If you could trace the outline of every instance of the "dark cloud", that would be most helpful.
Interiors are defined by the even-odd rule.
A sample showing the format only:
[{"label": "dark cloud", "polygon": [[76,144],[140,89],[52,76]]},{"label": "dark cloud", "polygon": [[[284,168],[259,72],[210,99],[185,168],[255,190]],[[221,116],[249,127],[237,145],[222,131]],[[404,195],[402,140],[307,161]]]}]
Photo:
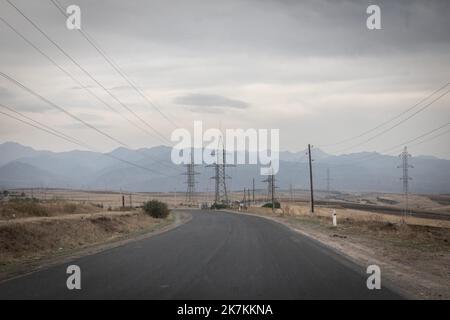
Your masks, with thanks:
[{"label": "dark cloud", "polygon": [[447,44],[450,40],[450,18],[450,4],[449,0],[415,1],[396,1],[380,0],[375,3],[381,7],[383,31],[369,31],[366,27],[366,9],[373,1],[291,0],[254,0],[206,1],[197,0],[181,1],[173,1],[162,0],[125,2],[116,0],[98,1],[78,0],[84,14],[86,25],[100,33],[113,33],[119,38],[135,37],[153,44],[168,45],[200,52],[223,52],[238,51],[246,54],[262,51],[266,54],[301,55],[374,55],[413,51],[429,50],[429,46]]},{"label": "dark cloud", "polygon": [[181,96],[174,99],[175,104],[192,106],[196,108],[193,109],[198,112],[212,112],[216,113],[221,112],[220,108],[226,108],[245,109],[251,106],[246,102],[240,100],[232,99],[220,95],[202,94],[188,94],[190,95]]},{"label": "dark cloud", "polygon": [[[447,81],[450,73],[450,0],[361,0],[229,0],[225,1],[185,0],[59,0],[64,7],[73,4],[80,5],[82,12],[82,26],[141,90],[165,112],[177,119],[193,120],[192,111],[195,117],[214,122],[219,114],[228,127],[277,127],[283,129],[282,142],[284,148],[294,148],[309,143],[310,132],[314,131],[317,143],[327,144],[350,137],[375,126],[416,103]],[[90,113],[109,119],[108,124],[116,130],[122,129],[123,138],[142,146],[160,142],[156,139],[151,140],[137,128],[128,125],[118,117],[111,117],[111,110],[85,92],[9,29],[0,27],[0,40],[3,45],[0,51],[0,69],[62,107],[79,112],[86,110],[83,118],[95,123],[100,121],[91,117]],[[20,8],[66,51],[117,97],[169,137],[171,130],[152,107],[131,89],[122,86],[127,84],[78,33],[67,29],[64,19],[50,1],[14,0],[14,4]],[[114,108],[133,119],[130,114],[62,55],[5,1],[0,1],[0,14],[40,48],[51,56],[76,78]],[[449,117],[448,99],[434,105],[435,112],[424,113],[411,120],[409,128],[400,126],[391,139],[400,142],[431,129],[431,124]],[[0,83],[0,98],[2,102],[29,112],[42,112],[51,107],[36,104],[37,100],[5,81]],[[369,31],[366,27],[366,9],[371,3],[381,6],[382,30]],[[435,155],[450,157],[448,149],[443,142],[440,148],[429,148]],[[72,120],[55,112],[49,120],[64,124]],[[367,148],[372,150],[385,148],[385,140],[376,140]],[[104,147],[104,140],[92,135],[93,142]],[[180,92],[213,94],[194,94],[181,96]],[[234,116],[229,110],[239,111],[239,117]],[[237,99],[251,100],[251,113],[248,103]]]}]

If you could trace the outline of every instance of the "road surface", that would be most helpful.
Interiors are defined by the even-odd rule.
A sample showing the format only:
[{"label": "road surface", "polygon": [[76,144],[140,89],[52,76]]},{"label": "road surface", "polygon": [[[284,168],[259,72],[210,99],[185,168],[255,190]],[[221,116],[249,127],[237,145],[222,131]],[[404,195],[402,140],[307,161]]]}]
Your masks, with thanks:
[{"label": "road surface", "polygon": [[[258,217],[211,211],[195,211],[191,221],[171,231],[62,264],[15,279],[0,283],[0,299],[397,299],[402,297],[384,287],[380,290],[368,290],[366,284],[367,276],[364,268],[356,265],[316,242],[291,230],[283,225]],[[81,290],[69,291],[66,286],[66,269],[71,263],[81,267]]]}]

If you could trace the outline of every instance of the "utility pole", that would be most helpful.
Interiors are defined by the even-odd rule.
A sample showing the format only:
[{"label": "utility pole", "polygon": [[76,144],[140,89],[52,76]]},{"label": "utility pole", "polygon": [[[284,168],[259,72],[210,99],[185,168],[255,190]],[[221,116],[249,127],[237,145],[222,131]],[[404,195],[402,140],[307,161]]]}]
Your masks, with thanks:
[{"label": "utility pole", "polygon": [[250,192],[250,188],[247,189],[248,195],[248,207],[250,207],[251,203]]},{"label": "utility pole", "polygon": [[270,201],[271,197],[271,181],[272,177],[273,176],[269,175],[268,174],[267,179],[266,179],[261,182],[267,182],[267,191],[266,200],[267,202]]},{"label": "utility pole", "polygon": [[311,146],[312,145],[308,144],[308,151],[309,163],[310,181],[310,189],[311,207],[311,213],[314,213],[314,199],[313,182],[312,165]]},{"label": "utility pole", "polygon": [[271,186],[272,206],[272,211],[274,211],[275,207],[275,189],[274,191],[275,187],[275,179],[273,174],[272,173]]},{"label": "utility pole", "polygon": [[294,201],[293,190],[292,182],[289,187],[290,195],[290,201],[292,202]]},{"label": "utility pole", "polygon": [[129,198],[130,208],[134,207],[132,205],[132,194],[131,193],[129,194]]},{"label": "utility pole", "polygon": [[413,180],[412,179],[408,174],[408,170],[409,168],[413,168],[413,166],[408,163],[408,162],[411,157],[407,150],[407,148],[405,145],[403,152],[398,156],[402,159],[402,164],[397,168],[401,168],[403,170],[403,174],[402,178],[399,179],[403,181],[403,189],[405,201],[404,206],[404,211],[402,221],[404,224],[405,220],[405,219],[409,212],[409,199],[408,195],[409,191],[409,180]]},{"label": "utility pole", "polygon": [[252,184],[253,198],[252,197],[253,203],[254,205],[255,203],[255,180],[253,177]]},{"label": "utility pole", "polygon": [[246,188],[244,188],[244,193],[243,204],[245,208],[247,204],[246,205],[247,201],[246,193],[247,195]]}]

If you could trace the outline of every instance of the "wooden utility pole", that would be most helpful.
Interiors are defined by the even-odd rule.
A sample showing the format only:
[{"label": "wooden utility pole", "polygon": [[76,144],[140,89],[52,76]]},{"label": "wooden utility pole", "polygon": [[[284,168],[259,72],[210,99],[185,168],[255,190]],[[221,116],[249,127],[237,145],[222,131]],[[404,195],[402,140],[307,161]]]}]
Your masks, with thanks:
[{"label": "wooden utility pole", "polygon": [[313,184],[312,165],[311,150],[311,146],[312,145],[308,144],[308,151],[309,163],[310,181],[310,189],[311,207],[311,213],[314,213],[314,199]]},{"label": "wooden utility pole", "polygon": [[275,207],[275,201],[274,203],[275,199],[275,177],[272,173],[271,178],[271,190],[272,206],[272,210],[274,213]]},{"label": "wooden utility pole", "polygon": [[253,190],[252,188],[253,193],[253,197],[252,201],[253,199],[253,204],[255,204],[255,180],[254,177],[252,182],[253,184]]}]

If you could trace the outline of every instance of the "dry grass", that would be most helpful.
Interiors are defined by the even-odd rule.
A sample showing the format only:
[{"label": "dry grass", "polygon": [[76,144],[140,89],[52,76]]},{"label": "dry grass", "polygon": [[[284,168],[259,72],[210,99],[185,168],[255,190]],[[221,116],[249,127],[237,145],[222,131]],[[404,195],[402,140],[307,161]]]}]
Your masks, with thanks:
[{"label": "dry grass", "polygon": [[122,196],[124,196],[125,203],[125,207],[140,207],[144,202],[152,200],[159,200],[165,202],[171,207],[173,207],[184,200],[184,193],[180,193],[175,197],[174,193],[148,193],[144,192],[140,193],[124,193],[109,191],[88,191],[80,190],[58,189],[22,189],[16,190],[19,194],[23,192],[29,198],[35,198],[41,201],[65,202],[80,205],[90,204],[103,207],[105,210],[109,209],[112,211],[119,210],[122,206]]},{"label": "dry grass", "polygon": [[75,215],[69,218],[40,218],[32,220],[4,222],[0,224],[0,266],[9,265],[13,263],[36,259],[57,254],[103,242],[121,238],[129,234],[147,231],[169,224],[173,221],[172,217],[165,219],[156,219],[139,212],[120,213],[83,215]]},{"label": "dry grass", "polygon": [[34,217],[47,217],[72,214],[94,213],[104,210],[100,207],[92,204],[77,204],[59,200],[41,201],[34,199],[18,199],[5,202],[0,202],[0,220],[7,220]]},{"label": "dry grass", "polygon": [[[400,224],[402,221],[402,217],[393,215],[382,214],[360,210],[348,209],[335,209],[339,221],[350,221],[373,222],[379,222],[396,224]],[[410,216],[405,218],[406,225],[424,226],[450,229],[450,221],[431,219],[418,218]],[[311,216],[309,207],[305,206],[291,205],[283,204],[282,207],[284,216]],[[323,217],[331,219],[332,209],[324,207],[316,207],[314,215],[319,217]]]}]

